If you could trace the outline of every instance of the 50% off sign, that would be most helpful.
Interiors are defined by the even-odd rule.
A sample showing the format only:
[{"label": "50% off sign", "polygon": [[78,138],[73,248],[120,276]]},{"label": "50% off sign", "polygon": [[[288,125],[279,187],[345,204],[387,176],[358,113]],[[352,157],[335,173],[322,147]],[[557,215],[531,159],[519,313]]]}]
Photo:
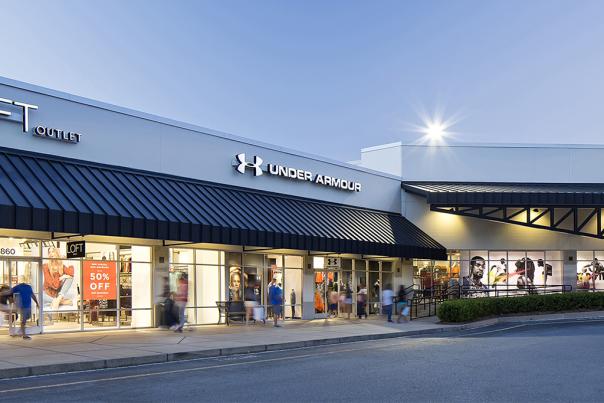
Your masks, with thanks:
[{"label": "50% off sign", "polygon": [[84,299],[91,299],[112,300],[116,299],[116,279],[117,273],[116,266],[116,262],[108,261],[84,261],[83,273],[84,279]]}]

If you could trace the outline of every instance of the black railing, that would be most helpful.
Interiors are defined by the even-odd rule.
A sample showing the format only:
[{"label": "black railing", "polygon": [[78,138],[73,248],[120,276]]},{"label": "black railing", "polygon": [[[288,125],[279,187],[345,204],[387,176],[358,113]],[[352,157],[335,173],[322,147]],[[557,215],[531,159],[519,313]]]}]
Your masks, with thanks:
[{"label": "black railing", "polygon": [[480,288],[462,285],[448,286],[443,286],[439,285],[425,289],[414,290],[414,296],[411,301],[410,312],[410,320],[437,315],[436,311],[439,304],[446,300],[469,298],[502,297],[513,297],[527,295],[537,295],[561,293],[572,291],[571,285],[532,285],[524,288],[498,287],[497,286]]}]

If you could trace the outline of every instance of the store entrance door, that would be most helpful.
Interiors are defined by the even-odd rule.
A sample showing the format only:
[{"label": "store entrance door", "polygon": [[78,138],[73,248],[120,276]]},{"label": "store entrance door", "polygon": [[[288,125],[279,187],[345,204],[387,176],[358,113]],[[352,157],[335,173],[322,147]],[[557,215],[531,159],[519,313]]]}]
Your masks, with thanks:
[{"label": "store entrance door", "polygon": [[315,318],[319,318],[338,317],[339,307],[340,286],[339,282],[341,273],[337,271],[319,270],[315,272],[314,284],[315,282],[314,298]]},{"label": "store entrance door", "polygon": [[[21,259],[4,258],[0,260],[0,292],[5,291],[15,286],[21,282],[29,283],[41,305],[41,300],[39,292],[39,275],[40,263],[38,259]],[[32,316],[30,320],[32,325],[37,324],[40,316],[39,309],[35,309],[35,305],[32,301]],[[2,332],[6,332],[8,327],[8,314],[4,312],[0,312],[3,316],[2,328]]]}]

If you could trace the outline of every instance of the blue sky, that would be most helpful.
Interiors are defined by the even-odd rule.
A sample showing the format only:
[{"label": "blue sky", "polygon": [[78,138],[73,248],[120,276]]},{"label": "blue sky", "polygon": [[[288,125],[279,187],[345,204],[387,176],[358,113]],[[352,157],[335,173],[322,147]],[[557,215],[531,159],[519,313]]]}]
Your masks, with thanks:
[{"label": "blue sky", "polygon": [[395,141],[414,142],[420,137],[410,126],[421,123],[418,113],[442,110],[445,116],[462,117],[451,130],[459,142],[601,143],[603,130],[600,120],[604,90],[604,1],[511,0],[491,1],[202,1],[2,1],[0,24],[3,41],[0,56],[0,75],[243,136],[341,160],[357,159],[361,148]]}]

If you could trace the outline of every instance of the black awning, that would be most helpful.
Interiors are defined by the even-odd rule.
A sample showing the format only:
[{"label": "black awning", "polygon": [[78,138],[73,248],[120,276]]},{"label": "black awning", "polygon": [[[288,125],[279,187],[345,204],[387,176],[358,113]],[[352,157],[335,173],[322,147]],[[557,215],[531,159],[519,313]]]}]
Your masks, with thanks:
[{"label": "black awning", "polygon": [[538,183],[470,183],[448,182],[405,182],[401,185],[406,191],[426,197],[429,204],[446,206],[451,205],[511,206],[524,207],[532,207],[545,206],[550,207],[564,206],[585,207],[604,206],[604,184],[560,184]]},{"label": "black awning", "polygon": [[212,243],[373,255],[438,259],[446,259],[446,249],[399,214],[359,208],[282,195],[105,165],[0,148],[0,228],[143,238],[175,241]]},{"label": "black awning", "polygon": [[425,197],[432,211],[507,223],[589,237],[604,239],[604,184],[503,183],[418,182],[405,182],[401,185],[405,191]]}]

